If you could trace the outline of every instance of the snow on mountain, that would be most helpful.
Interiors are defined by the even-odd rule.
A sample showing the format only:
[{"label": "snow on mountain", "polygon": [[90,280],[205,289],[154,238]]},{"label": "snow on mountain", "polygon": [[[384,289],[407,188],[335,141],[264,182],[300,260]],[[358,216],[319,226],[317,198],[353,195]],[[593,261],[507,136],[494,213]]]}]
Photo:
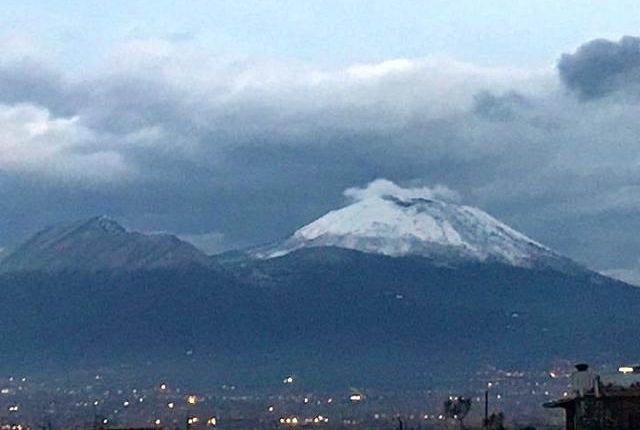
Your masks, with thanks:
[{"label": "snow on mountain", "polygon": [[166,234],[146,234],[128,231],[114,220],[104,216],[93,217],[93,218],[50,226],[38,232],[3,258],[0,264],[0,272],[37,271],[87,270],[156,268],[161,267],[173,267],[194,264],[206,265],[210,263],[208,257],[192,245],[182,241],[174,236]]},{"label": "snow on mountain", "polygon": [[359,200],[348,206],[330,212],[298,230],[289,238],[282,243],[255,250],[253,256],[265,259],[282,256],[298,249],[312,247],[337,247],[396,257],[414,255],[423,256],[445,261],[460,260],[500,262],[516,266],[532,267],[567,260],[543,245],[518,232],[479,209],[443,201],[393,185],[382,188],[384,192],[361,192],[357,194]]}]

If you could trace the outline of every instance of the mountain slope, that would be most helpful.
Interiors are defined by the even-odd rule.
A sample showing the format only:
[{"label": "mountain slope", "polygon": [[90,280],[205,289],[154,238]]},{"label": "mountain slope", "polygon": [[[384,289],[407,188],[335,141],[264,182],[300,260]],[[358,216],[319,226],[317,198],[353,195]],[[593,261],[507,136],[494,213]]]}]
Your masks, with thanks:
[{"label": "mountain slope", "polygon": [[640,353],[640,344],[630,341],[640,320],[636,310],[640,304],[640,290],[590,273],[571,275],[552,270],[535,270],[496,263],[472,263],[453,266],[436,265],[423,257],[395,257],[327,247],[302,249],[278,258],[227,263],[220,270],[200,267],[126,271],[31,273],[0,274],[0,324],[5,328],[0,335],[0,370],[15,372],[16,366],[39,366],[43,361],[84,368],[101,365],[116,368],[123,360],[151,373],[153,384],[161,373],[164,378],[182,377],[189,372],[198,383],[216,381],[271,386],[284,375],[293,373],[315,385],[344,386],[361,384],[402,388],[470,381],[478,370],[490,365],[510,369],[545,369],[557,359],[620,362],[634,361]]},{"label": "mountain slope", "polygon": [[396,257],[412,255],[417,255],[443,262],[457,261],[498,262],[523,267],[565,267],[577,266],[548,248],[518,232],[479,209],[431,199],[398,195],[379,195],[366,198],[341,209],[332,211],[298,230],[289,238],[281,243],[253,250],[252,255],[259,258],[271,258],[285,255],[297,249],[316,247],[337,247]]},{"label": "mountain slope", "polygon": [[210,264],[207,256],[193,246],[171,235],[163,234],[153,235],[127,231],[116,222],[106,217],[102,216],[79,221],[51,226],[39,231],[7,256],[0,263],[0,271],[6,272],[29,271],[95,270],[114,269],[130,270],[144,268],[175,267],[194,264],[205,265]]}]

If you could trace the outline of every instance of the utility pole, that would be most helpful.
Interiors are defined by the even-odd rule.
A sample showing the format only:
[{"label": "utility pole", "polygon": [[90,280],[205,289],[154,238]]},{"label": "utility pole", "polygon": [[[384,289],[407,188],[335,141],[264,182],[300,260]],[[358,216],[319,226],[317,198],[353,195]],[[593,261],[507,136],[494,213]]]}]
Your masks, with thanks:
[{"label": "utility pole", "polygon": [[488,387],[485,391],[484,395],[485,399],[484,404],[484,414],[483,429],[488,429],[488,415],[489,407],[488,402],[489,396],[489,392]]}]

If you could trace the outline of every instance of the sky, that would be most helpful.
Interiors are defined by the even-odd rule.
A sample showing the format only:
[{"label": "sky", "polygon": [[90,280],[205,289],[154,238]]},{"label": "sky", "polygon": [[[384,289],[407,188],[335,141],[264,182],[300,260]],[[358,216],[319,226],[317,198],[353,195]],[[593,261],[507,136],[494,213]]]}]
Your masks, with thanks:
[{"label": "sky", "polygon": [[640,283],[640,120],[640,39],[636,39],[640,3],[629,1],[380,1],[376,0],[270,1],[45,1],[23,0],[0,2],[0,245],[10,248],[43,225],[107,213],[134,230],[174,232],[213,252],[277,240],[325,213],[346,203],[344,191],[384,177],[404,187],[431,187],[451,190],[461,202],[479,207],[531,237],[595,269]]}]

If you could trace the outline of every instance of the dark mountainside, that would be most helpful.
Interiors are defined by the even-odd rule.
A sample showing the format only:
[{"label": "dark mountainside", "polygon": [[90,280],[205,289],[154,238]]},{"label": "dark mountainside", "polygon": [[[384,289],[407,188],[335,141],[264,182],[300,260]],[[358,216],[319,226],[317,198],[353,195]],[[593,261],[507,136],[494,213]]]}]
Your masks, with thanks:
[{"label": "dark mountainside", "polygon": [[[33,238],[3,261],[4,272],[0,277],[0,371],[25,370],[51,373],[71,368],[117,367],[124,363],[139,368],[139,373],[153,380],[169,376],[203,385],[215,381],[261,386],[292,372],[317,385],[329,387],[362,384],[384,387],[414,387],[463,381],[488,364],[508,368],[547,368],[553,360],[564,358],[594,361],[604,357],[622,361],[633,361],[640,353],[635,331],[640,321],[640,290],[586,270],[569,272],[476,262],[448,264],[418,256],[392,257],[330,247],[303,248],[278,258],[254,259],[240,252],[203,259],[198,251],[193,259],[180,257],[177,264],[157,264],[168,259],[154,255],[144,234],[125,233],[111,224],[119,238],[123,233],[132,240],[102,241],[113,229],[81,234],[77,242],[62,234],[63,249],[55,241],[42,244]],[[116,266],[121,250],[132,250],[132,265]],[[171,236],[163,236],[180,251],[192,247]],[[36,264],[41,254],[54,263]],[[186,255],[164,249],[160,255]]]}]

